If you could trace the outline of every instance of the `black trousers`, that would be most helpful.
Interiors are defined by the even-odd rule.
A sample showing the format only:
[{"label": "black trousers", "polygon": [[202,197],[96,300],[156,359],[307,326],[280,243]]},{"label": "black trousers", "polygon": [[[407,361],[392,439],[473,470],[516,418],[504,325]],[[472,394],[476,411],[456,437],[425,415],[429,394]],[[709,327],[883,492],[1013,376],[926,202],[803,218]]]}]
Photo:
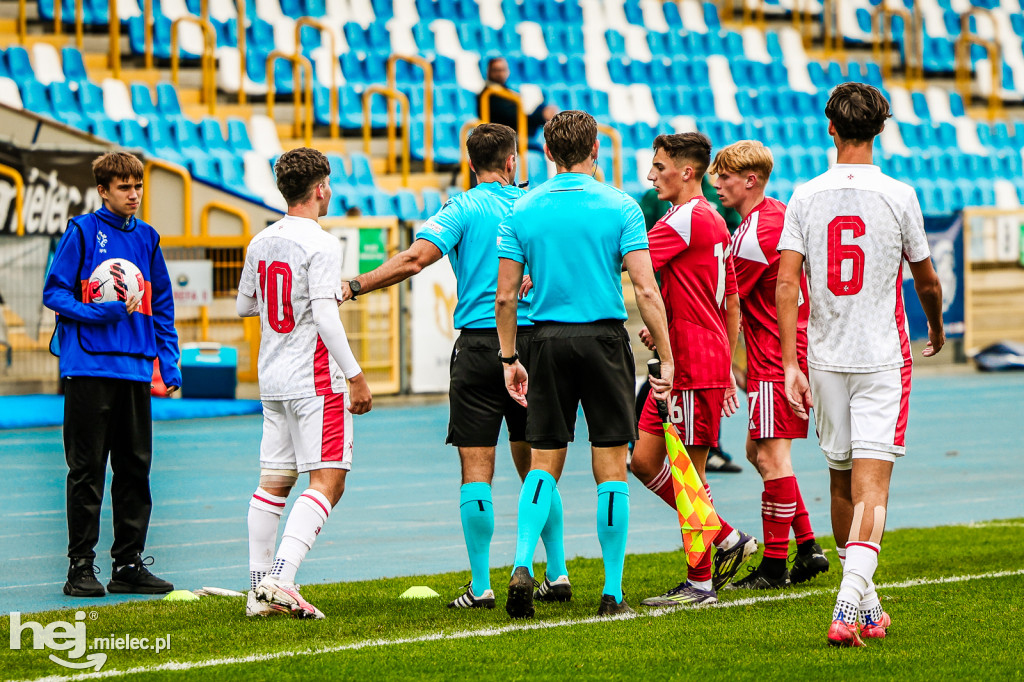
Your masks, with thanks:
[{"label": "black trousers", "polygon": [[108,455],[112,472],[111,490],[114,538],[110,553],[116,564],[127,563],[144,549],[152,507],[149,480],[152,455],[152,431],[150,383],[98,377],[71,377],[65,381],[64,444],[68,469],[67,484],[68,556],[72,558],[95,558]]}]

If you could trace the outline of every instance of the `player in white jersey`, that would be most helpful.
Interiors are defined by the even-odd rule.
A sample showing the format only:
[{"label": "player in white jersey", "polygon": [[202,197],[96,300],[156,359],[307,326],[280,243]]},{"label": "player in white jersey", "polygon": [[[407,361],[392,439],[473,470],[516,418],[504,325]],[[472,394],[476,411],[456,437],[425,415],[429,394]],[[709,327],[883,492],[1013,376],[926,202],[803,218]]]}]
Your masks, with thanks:
[{"label": "player in white jersey", "polygon": [[[777,289],[777,304],[787,398],[795,413],[805,419],[813,405],[820,444],[830,467],[833,530],[844,572],[827,639],[831,646],[863,646],[863,637],[883,637],[891,619],[881,608],[873,581],[884,528],[891,473],[896,458],[904,454],[912,360],[902,294],[903,261],[908,260],[917,293],[928,320],[928,343],[922,354],[927,358],[939,352],[944,344],[940,283],[931,262],[920,207],[913,188],[885,175],[872,162],[872,142],[890,116],[889,104],[876,88],[860,83],[844,83],[835,89],[824,109],[838,153],[836,166],[796,190],[788,206],[779,249],[781,255]],[[808,361],[810,383],[797,362],[797,325],[801,267],[805,270],[809,290]]]},{"label": "player in white jersey", "polygon": [[[247,615],[268,615],[282,610],[300,618],[323,618],[323,613],[303,599],[294,583],[296,571],[343,493],[352,455],[351,415],[369,412],[372,402],[370,390],[350,347],[336,307],[342,298],[340,242],[322,230],[316,219],[326,214],[330,200],[329,163],[322,153],[306,147],[285,152],[275,164],[277,185],[288,204],[288,214],[256,235],[249,244],[239,286],[237,309],[239,316],[260,316],[262,334],[258,362],[258,375],[264,416],[259,485],[251,499],[248,514],[251,590],[248,596]],[[279,523],[287,498],[300,473],[310,473],[310,483],[292,507],[276,556],[274,551]]]}]

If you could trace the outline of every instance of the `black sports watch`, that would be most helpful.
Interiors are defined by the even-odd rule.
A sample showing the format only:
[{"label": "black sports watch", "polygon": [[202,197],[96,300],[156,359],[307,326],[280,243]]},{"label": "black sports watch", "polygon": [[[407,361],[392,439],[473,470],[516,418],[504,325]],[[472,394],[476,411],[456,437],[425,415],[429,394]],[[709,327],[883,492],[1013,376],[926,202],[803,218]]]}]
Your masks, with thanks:
[{"label": "black sports watch", "polygon": [[352,293],[352,298],[355,299],[357,295],[359,295],[361,291],[361,285],[359,281],[355,279],[348,281],[348,284]]},{"label": "black sports watch", "polygon": [[502,356],[500,348],[498,354],[500,361],[508,365],[515,364],[519,359],[519,353],[515,352],[511,357],[506,357]]}]

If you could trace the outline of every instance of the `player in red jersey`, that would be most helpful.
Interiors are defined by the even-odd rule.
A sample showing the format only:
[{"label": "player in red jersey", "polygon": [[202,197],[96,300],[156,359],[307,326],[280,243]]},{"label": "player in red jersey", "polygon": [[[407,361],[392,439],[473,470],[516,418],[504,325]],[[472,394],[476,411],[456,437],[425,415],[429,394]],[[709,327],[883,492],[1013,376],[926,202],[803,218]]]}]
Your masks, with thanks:
[{"label": "player in red jersey", "polygon": [[[715,187],[724,206],[737,210],[744,219],[732,237],[732,256],[736,274],[748,360],[747,383],[749,417],[746,450],[748,459],[760,473],[764,482],[762,498],[762,515],[765,549],[762,563],[746,577],[729,586],[738,589],[776,589],[803,582],[828,569],[828,561],[815,539],[792,466],[790,453],[792,438],[807,438],[808,423],[795,415],[787,404],[775,300],[779,258],[777,247],[783,228],[786,206],[781,202],[765,196],[765,188],[773,167],[772,153],[761,142],[746,140],[728,146],[718,152],[709,172],[717,176]],[[806,329],[808,314],[806,282],[801,281],[802,298],[798,319],[798,351],[801,367],[806,368]],[[799,546],[792,571],[786,569],[791,526]]]},{"label": "player in red jersey", "polygon": [[[701,193],[701,180],[710,163],[711,142],[700,132],[658,136],[654,142],[655,155],[649,177],[661,198],[674,204],[648,233],[652,261],[661,278],[661,290],[667,312],[672,353],[676,360],[669,416],[679,430],[691,458],[706,488],[705,468],[709,447],[718,442],[720,417],[732,415],[739,408],[731,368],[731,355],[737,339],[740,313],[730,252],[730,237],[724,221]],[[734,529],[723,519],[723,528],[715,539],[714,573],[710,549],[696,568],[688,568],[688,579],[666,593],[643,601],[648,606],[702,605],[717,602],[717,591],[734,576],[743,561],[756,551],[757,539]],[[631,469],[638,479],[675,509],[670,466],[666,460],[664,433],[653,396],[649,396],[639,422],[639,438],[634,448]],[[652,351],[654,347],[645,327],[640,337]]]}]

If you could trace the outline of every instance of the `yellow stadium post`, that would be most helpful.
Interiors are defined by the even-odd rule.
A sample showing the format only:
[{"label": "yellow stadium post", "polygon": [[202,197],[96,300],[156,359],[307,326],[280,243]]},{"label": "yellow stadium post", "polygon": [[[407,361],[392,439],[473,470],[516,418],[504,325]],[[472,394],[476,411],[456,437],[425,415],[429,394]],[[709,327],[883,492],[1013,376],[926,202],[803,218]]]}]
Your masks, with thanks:
[{"label": "yellow stadium post", "polygon": [[239,104],[244,105],[246,101],[245,83],[247,75],[246,67],[247,59],[246,32],[245,28],[246,14],[246,0],[237,0],[236,4],[237,18],[237,33],[238,53],[240,66],[238,100]]},{"label": "yellow stadium post", "polygon": [[[467,143],[469,134],[471,130],[482,122],[478,119],[471,119],[463,124],[460,129],[459,138],[460,160],[462,181],[464,190],[469,190],[471,185],[471,170],[468,156]],[[520,162],[525,164],[525,161]]]},{"label": "yellow stadium post", "polygon": [[332,139],[340,139],[339,122],[340,109],[337,79],[338,57],[334,33],[328,25],[310,17],[300,17],[295,24],[295,38],[296,52],[300,49],[301,43],[300,39],[302,26],[309,26],[318,30],[322,35],[326,33],[329,39],[331,62],[331,68],[330,81],[331,85],[330,100],[330,111],[329,118],[330,134]]},{"label": "yellow stadium post", "polygon": [[[411,117],[408,98],[399,90],[376,85],[371,85],[364,91],[362,96],[364,115],[363,127],[364,151],[369,157],[371,150],[371,132],[372,128],[371,115],[372,98],[374,94],[379,94],[385,97],[390,109],[391,102],[398,103],[402,111],[403,133],[401,177],[403,186],[408,188],[409,182],[411,147],[410,122]],[[386,160],[388,172],[394,172],[394,147],[397,134],[395,128],[393,119],[389,116],[387,131],[388,154]]]},{"label": "yellow stadium post", "polygon": [[203,84],[202,89],[203,100],[207,105],[210,116],[215,115],[216,103],[215,58],[216,40],[214,30],[209,20],[204,20],[191,16],[183,16],[172,21],[171,30],[170,48],[171,54],[171,76],[173,85],[177,88],[179,84],[179,61],[180,63],[178,29],[182,22],[199,26],[203,35],[204,49],[201,59]]},{"label": "yellow stadium post", "polygon": [[433,124],[433,67],[430,62],[420,56],[394,54],[387,60],[387,79],[388,87],[393,90],[397,90],[397,61],[404,61],[418,66],[422,69],[424,76],[424,170],[428,174],[434,172]]},{"label": "yellow stadium post", "polygon": [[0,175],[9,178],[15,186],[15,218],[16,232],[19,237],[24,235],[24,221],[23,217],[24,191],[24,183],[21,174],[15,169],[0,163]]},{"label": "yellow stadium post", "polygon": [[[159,169],[170,173],[180,178],[183,184],[183,212],[184,216],[183,229],[183,236],[187,238],[192,236],[191,218],[192,214],[191,204],[192,200],[192,183],[191,176],[188,170],[176,164],[154,158],[150,158],[145,161],[143,176],[143,188],[149,187],[153,169]],[[151,192],[144,191],[142,199],[142,219],[147,222],[151,222],[150,204]]]},{"label": "yellow stadium post", "polygon": [[112,71],[112,74],[115,79],[120,79],[121,67],[120,32],[120,21],[117,19],[118,15],[117,0],[108,0],[109,30],[109,65]]},{"label": "yellow stadium post", "polygon": [[[294,112],[293,137],[303,137],[306,146],[312,146],[313,115],[312,110],[312,92],[313,70],[309,59],[300,54],[287,54],[278,50],[273,50],[267,57],[266,62],[267,84],[267,116],[273,120],[274,101],[276,90],[276,84],[274,76],[274,64],[278,59],[287,61],[292,64],[294,86],[293,91]],[[303,77],[305,81],[303,88]]]},{"label": "yellow stadium post", "polygon": [[621,158],[622,152],[622,140],[621,135],[618,130],[611,126],[603,124],[598,124],[598,130],[599,134],[605,134],[611,139],[612,145],[613,175],[613,182],[614,186],[621,189],[623,185],[623,171]]}]

